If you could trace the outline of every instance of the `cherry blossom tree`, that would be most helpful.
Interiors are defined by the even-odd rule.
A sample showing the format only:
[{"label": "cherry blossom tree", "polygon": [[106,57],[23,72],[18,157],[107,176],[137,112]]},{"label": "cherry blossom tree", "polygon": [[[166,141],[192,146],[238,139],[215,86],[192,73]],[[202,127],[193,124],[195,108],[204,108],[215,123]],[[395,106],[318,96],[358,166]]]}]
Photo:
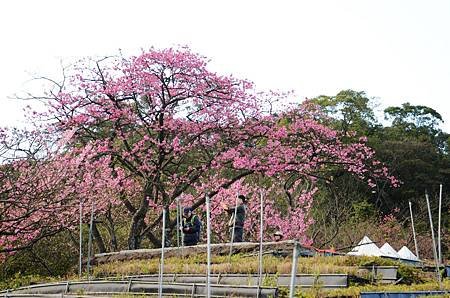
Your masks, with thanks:
[{"label": "cherry blossom tree", "polygon": [[[78,149],[74,148],[69,152],[64,154],[57,153],[46,155],[42,155],[44,151],[39,151],[39,156],[30,153],[37,152],[28,144],[28,151],[17,142],[13,142],[3,139],[2,143],[3,153],[4,162],[0,170],[0,253],[10,253],[20,250],[29,248],[41,239],[52,236],[66,229],[74,229],[79,221],[78,213],[80,204],[90,206],[94,203],[96,214],[102,214],[112,205],[119,203],[116,199],[117,193],[124,190],[123,184],[124,180],[123,171],[116,171],[113,179],[112,169],[109,165],[111,159],[107,156],[98,158],[97,153],[89,150],[89,148]],[[16,147],[14,151],[27,152],[25,155],[13,156],[5,154],[11,152],[12,147]],[[42,143],[39,147],[46,147]],[[85,214],[87,218],[89,214]]]},{"label": "cherry blossom tree", "polygon": [[[98,60],[87,59],[80,62],[67,71],[64,80],[39,98],[47,103],[49,110],[38,115],[46,123],[41,128],[57,139],[60,145],[46,160],[22,172],[42,171],[61,174],[59,178],[50,175],[36,175],[46,179],[46,198],[51,198],[51,204],[59,204],[57,199],[72,198],[61,206],[67,216],[59,218],[65,227],[75,225],[69,218],[75,213],[74,201],[95,199],[101,207],[111,203],[126,206],[130,220],[128,243],[130,249],[139,248],[145,236],[156,246],[160,245],[159,234],[163,208],[169,211],[177,198],[197,208],[204,206],[205,195],[210,195],[213,203],[213,219],[218,239],[225,239],[219,221],[224,214],[218,206],[223,200],[233,204],[234,193],[238,192],[250,195],[248,228],[256,235],[252,230],[257,220],[258,192],[264,188],[266,192],[265,211],[268,229],[276,227],[284,231],[285,235],[306,241],[305,232],[312,219],[308,217],[309,207],[315,191],[314,182],[318,179],[328,179],[329,168],[341,167],[372,184],[375,179],[388,179],[393,185],[397,182],[380,163],[374,159],[374,152],[366,146],[364,137],[357,144],[342,143],[340,134],[321,123],[322,114],[310,101],[274,112],[266,98],[274,99],[285,95],[258,93],[251,82],[217,74],[207,69],[207,60],[185,48],[146,51],[135,57],[114,57]],[[25,177],[18,177],[14,182],[7,182],[5,187],[21,189],[18,193],[27,193]],[[39,211],[34,218],[45,219],[44,213],[56,207],[46,205],[35,208]],[[17,241],[4,233],[0,247],[13,246]],[[169,227],[174,228],[176,220],[168,216]],[[31,197],[16,200],[26,202],[40,199]],[[27,240],[31,241],[36,235],[30,232]],[[62,195],[58,196],[54,193],[57,188]],[[3,208],[6,217],[11,213]],[[30,226],[28,219],[23,225]]]}]

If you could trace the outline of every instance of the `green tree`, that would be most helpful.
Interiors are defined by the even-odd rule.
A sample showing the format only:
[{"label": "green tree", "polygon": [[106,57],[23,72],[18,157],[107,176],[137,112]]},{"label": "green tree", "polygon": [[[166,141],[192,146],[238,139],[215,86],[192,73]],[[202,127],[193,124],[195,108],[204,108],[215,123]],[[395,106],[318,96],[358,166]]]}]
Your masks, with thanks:
[{"label": "green tree", "polygon": [[333,120],[332,125],[345,133],[352,131],[360,135],[369,135],[380,126],[376,118],[373,110],[374,100],[368,97],[363,91],[344,90],[339,92],[336,96],[328,96],[322,95],[312,100],[315,103],[321,106],[327,115]]},{"label": "green tree", "polygon": [[[363,92],[344,90],[333,96],[319,96],[311,101],[321,106],[328,118],[324,120],[334,127],[348,134],[349,141],[360,136],[366,136],[371,147],[375,149],[378,159],[384,163],[402,183],[401,187],[394,189],[389,188],[385,181],[375,180],[376,187],[372,189],[359,183],[353,178],[340,171],[333,172],[334,179],[320,184],[320,196],[314,203],[314,211],[316,223],[311,231],[317,245],[330,243],[339,246],[345,245],[340,239],[350,238],[343,229],[346,224],[352,226],[352,216],[362,213],[376,221],[376,217],[391,214],[394,208],[399,208],[396,218],[406,229],[410,229],[408,201],[412,201],[419,231],[425,236],[429,229],[426,207],[424,203],[425,189],[430,194],[432,208],[436,209],[439,184],[450,185],[449,135],[438,127],[443,121],[438,111],[425,106],[416,106],[406,103],[397,107],[390,107],[385,110],[385,119],[391,122],[383,127],[374,114],[375,101]],[[447,222],[448,211],[449,206],[443,206],[445,215],[443,221]]]}]

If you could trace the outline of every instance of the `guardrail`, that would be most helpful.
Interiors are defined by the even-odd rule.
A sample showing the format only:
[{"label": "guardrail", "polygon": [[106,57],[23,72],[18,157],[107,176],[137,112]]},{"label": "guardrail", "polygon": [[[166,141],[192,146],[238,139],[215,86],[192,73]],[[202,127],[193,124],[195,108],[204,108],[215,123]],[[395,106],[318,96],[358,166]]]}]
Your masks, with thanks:
[{"label": "guardrail", "polygon": [[[317,286],[330,289],[340,288],[344,288],[348,286],[348,274],[322,274],[318,275],[306,274],[296,274],[296,287],[309,288]],[[258,283],[258,274],[211,274],[211,284],[236,285],[245,285],[256,286]],[[205,283],[206,279],[206,275],[192,274],[164,274],[164,282],[191,283]],[[278,286],[289,286],[291,275],[289,274],[263,274],[263,279],[269,280]],[[146,281],[155,282],[158,280],[158,274],[152,275],[143,275],[127,276],[121,277],[121,279]]]},{"label": "guardrail", "polygon": [[[0,292],[0,295],[4,297],[13,297],[13,295],[32,294],[36,295],[47,294],[77,294],[82,295],[90,293],[135,293],[158,294],[159,286],[157,282],[137,281],[131,279],[126,281],[94,281],[54,283],[35,285],[19,288],[13,291]],[[278,297],[278,288],[264,287],[228,285],[223,285],[211,284],[211,296],[226,297],[236,295],[242,297],[255,297],[259,291],[259,297]],[[206,296],[206,285],[194,283],[190,284],[174,283],[165,283],[162,290],[163,294],[174,295],[189,295],[193,297]]]}]

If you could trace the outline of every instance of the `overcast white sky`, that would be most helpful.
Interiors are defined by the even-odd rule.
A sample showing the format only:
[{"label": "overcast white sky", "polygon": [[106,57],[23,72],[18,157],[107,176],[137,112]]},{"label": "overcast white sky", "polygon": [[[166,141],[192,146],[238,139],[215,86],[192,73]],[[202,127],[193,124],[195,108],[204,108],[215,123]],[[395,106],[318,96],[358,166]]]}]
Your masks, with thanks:
[{"label": "overcast white sky", "polygon": [[17,124],[22,118],[21,103],[6,98],[27,88],[26,82],[31,72],[56,78],[59,74],[58,62],[84,56],[117,54],[119,48],[126,53],[136,52],[141,48],[188,45],[195,51],[212,59],[211,68],[221,73],[231,74],[254,81],[258,89],[295,90],[300,99],[324,94],[333,95],[343,89],[366,91],[369,96],[379,98],[382,106],[399,105],[407,101],[417,105],[427,105],[437,110],[445,119],[444,131],[450,132],[450,1],[397,0],[263,1],[132,1],[103,1],[97,0],[83,1],[14,0],[0,2],[0,126]]}]

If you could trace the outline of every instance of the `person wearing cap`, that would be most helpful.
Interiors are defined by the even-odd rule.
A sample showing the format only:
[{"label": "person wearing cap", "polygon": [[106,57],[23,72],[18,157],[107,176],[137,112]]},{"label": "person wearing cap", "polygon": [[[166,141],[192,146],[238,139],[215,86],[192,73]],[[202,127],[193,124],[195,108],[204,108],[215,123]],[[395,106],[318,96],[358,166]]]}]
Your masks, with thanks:
[{"label": "person wearing cap", "polygon": [[190,246],[197,245],[199,241],[200,236],[201,222],[198,216],[193,213],[193,207],[185,207],[183,213],[183,219],[181,229],[184,235],[183,242],[184,246]]},{"label": "person wearing cap", "polygon": [[[231,233],[233,233],[233,225],[234,227],[234,237],[233,242],[243,242],[244,224],[246,216],[246,204],[247,198],[243,195],[238,195],[237,200],[237,206],[228,206],[223,203],[222,208],[231,216],[228,225],[230,229]],[[236,213],[236,217],[234,216]]]},{"label": "person wearing cap", "polygon": [[274,234],[274,238],[275,242],[279,242],[282,241],[284,236],[282,232],[280,231],[276,231]]}]

